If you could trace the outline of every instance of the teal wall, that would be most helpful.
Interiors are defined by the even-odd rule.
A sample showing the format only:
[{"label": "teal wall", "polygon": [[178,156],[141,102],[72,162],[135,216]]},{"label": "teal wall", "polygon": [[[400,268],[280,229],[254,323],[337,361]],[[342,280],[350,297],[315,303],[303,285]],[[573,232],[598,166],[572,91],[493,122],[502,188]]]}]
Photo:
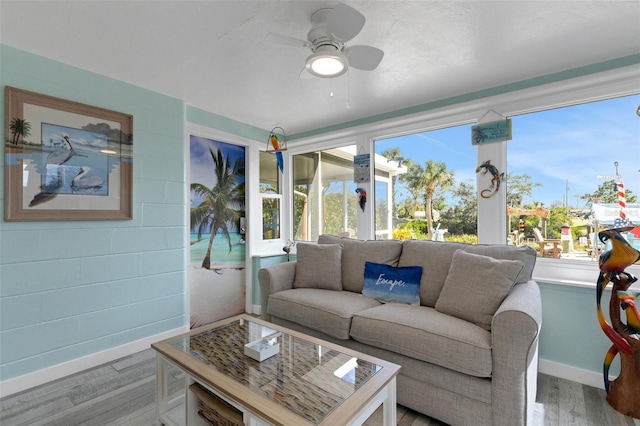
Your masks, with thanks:
[{"label": "teal wall", "polygon": [[265,130],[254,127],[195,107],[188,105],[186,107],[186,121],[190,123],[212,128],[254,140],[266,142],[269,132]]},{"label": "teal wall", "polygon": [[[612,342],[606,337],[599,325],[596,314],[596,293],[594,276],[594,288],[580,287],[541,282],[539,284],[541,290],[543,314],[542,327],[540,338],[539,355],[541,359],[568,365],[601,374],[604,357]],[[602,305],[605,317],[609,318],[608,304],[611,296],[611,291],[606,289],[602,297]],[[619,370],[619,362],[617,357],[610,371],[611,375],[617,375]]]},{"label": "teal wall", "polygon": [[[5,380],[187,325],[185,294],[186,198],[184,130],[184,105],[182,101],[0,44],[1,126],[4,130],[4,89],[6,85],[131,114],[134,118],[134,218],[130,221],[32,222],[0,222],[0,380]],[[4,148],[0,176],[0,181],[4,180]]]}]

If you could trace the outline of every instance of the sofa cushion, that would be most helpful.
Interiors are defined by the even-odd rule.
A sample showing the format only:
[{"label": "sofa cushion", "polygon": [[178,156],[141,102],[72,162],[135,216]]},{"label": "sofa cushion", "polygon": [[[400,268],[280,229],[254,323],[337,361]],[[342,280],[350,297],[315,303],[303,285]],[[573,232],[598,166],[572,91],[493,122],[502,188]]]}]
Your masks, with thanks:
[{"label": "sofa cushion", "polygon": [[357,293],[345,291],[336,291],[321,289],[302,288],[286,290],[270,295],[267,306],[268,314],[294,322],[342,340],[349,339],[349,334],[353,313],[379,305],[380,302]]},{"label": "sofa cushion", "polygon": [[496,259],[491,257],[470,253],[458,249],[453,255],[450,269],[441,293],[435,305],[436,310],[472,322],[485,329],[490,330],[493,316],[498,308],[515,284],[519,275],[524,267],[524,262],[517,260]]},{"label": "sofa cushion", "polygon": [[420,305],[419,292],[419,288],[422,271],[422,267],[418,266],[394,267],[389,265],[370,262],[365,262],[364,283],[362,294],[383,302],[393,302],[406,303],[416,305]]},{"label": "sofa cushion", "polygon": [[351,337],[360,342],[461,372],[479,377],[490,377],[492,370],[491,337],[490,333],[474,324],[437,311],[433,308],[394,303],[390,303],[367,309],[354,314],[351,329]]},{"label": "sofa cushion", "polygon": [[529,247],[519,247],[503,245],[476,245],[448,242],[406,240],[403,244],[402,252],[397,266],[407,266],[418,265],[423,267],[423,271],[420,288],[420,299],[422,305],[433,307],[437,301],[448,274],[453,253],[460,248],[467,252],[488,256],[500,259],[519,260],[523,262],[525,266],[518,278],[518,283],[527,281],[531,278],[536,259],[536,251]]},{"label": "sofa cushion", "polygon": [[342,248],[340,244],[325,244],[321,245],[306,243],[299,243],[297,246],[297,259],[296,272],[293,285],[294,288],[320,288],[330,290],[342,290],[341,258]]},{"label": "sofa cushion", "polygon": [[[318,245],[327,244],[335,244],[337,243],[342,245],[342,286],[344,290],[361,293],[364,283],[364,272],[365,262],[368,261],[387,264],[393,266],[398,266],[398,261],[403,247],[401,241],[393,240],[371,240],[369,241],[346,238],[342,238],[330,235],[320,235],[318,241]],[[415,266],[413,265],[402,265],[405,266]]]}]

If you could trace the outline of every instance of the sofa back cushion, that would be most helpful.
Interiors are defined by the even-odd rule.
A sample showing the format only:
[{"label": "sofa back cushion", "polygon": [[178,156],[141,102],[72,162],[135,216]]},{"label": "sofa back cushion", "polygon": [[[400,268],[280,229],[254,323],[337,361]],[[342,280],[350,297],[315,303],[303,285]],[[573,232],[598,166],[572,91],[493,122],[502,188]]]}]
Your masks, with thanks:
[{"label": "sofa back cushion", "polygon": [[342,244],[342,288],[349,291],[361,293],[364,285],[364,278],[365,262],[369,261],[377,263],[382,263],[393,266],[397,266],[403,246],[401,241],[393,240],[361,240],[339,237],[327,234],[318,236],[318,244]]},{"label": "sofa back cushion", "polygon": [[299,243],[297,246],[297,259],[296,272],[293,284],[293,288],[317,288],[331,290],[342,290],[341,263],[342,246],[338,244],[326,244],[320,245],[309,243]]},{"label": "sofa back cushion", "polygon": [[406,240],[403,244],[402,252],[397,266],[422,266],[423,270],[420,287],[420,297],[421,305],[434,307],[441,292],[448,274],[454,251],[461,249],[469,253],[493,257],[497,259],[519,260],[525,263],[516,283],[525,282],[531,279],[532,274],[536,259],[536,251],[529,247],[521,247],[502,245],[475,245],[459,243],[430,241]]},{"label": "sofa back cushion", "polygon": [[448,275],[435,307],[440,312],[458,317],[473,323],[487,330],[491,330],[492,319],[495,313],[515,284],[524,266],[523,261],[502,259],[470,253],[464,250],[457,250],[454,254]]}]

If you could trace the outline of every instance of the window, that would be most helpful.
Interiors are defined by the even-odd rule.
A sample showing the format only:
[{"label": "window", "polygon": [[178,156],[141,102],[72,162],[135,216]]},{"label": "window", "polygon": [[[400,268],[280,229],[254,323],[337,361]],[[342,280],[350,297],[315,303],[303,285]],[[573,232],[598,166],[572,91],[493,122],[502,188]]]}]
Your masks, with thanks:
[{"label": "window", "polygon": [[277,163],[275,155],[261,150],[259,154],[260,158],[260,193],[269,193],[276,194],[280,193],[279,189],[280,183]]},{"label": "window", "polygon": [[[375,141],[376,169],[391,165],[395,166],[395,172],[389,171],[389,179],[377,177],[375,197],[376,213],[376,237],[403,239],[409,238],[477,242],[477,204],[475,186],[476,148],[470,144],[470,124],[379,140]],[[390,216],[386,221],[382,210],[386,209]]]},{"label": "window", "polygon": [[357,201],[356,186],[354,182],[353,159],[355,152],[355,145],[296,155],[293,156],[293,230],[295,239],[305,241],[316,241],[319,235],[324,233],[355,237],[357,224],[356,209]]},{"label": "window", "polygon": [[280,201],[281,195],[261,194],[262,202],[262,239],[264,240],[281,239],[280,228]]},{"label": "window", "polygon": [[[301,154],[293,156],[294,171],[293,176],[293,208],[294,236],[296,240],[315,241],[320,234],[330,234],[354,238],[358,237],[358,214],[373,208],[375,212],[376,229],[375,238],[392,238],[393,214],[392,206],[390,202],[393,177],[405,170],[397,161],[388,161],[377,154],[372,162],[375,166],[375,184],[376,200],[374,204],[370,183],[356,184],[354,180],[354,158],[357,149],[355,144],[342,147]],[[367,191],[365,210],[361,210],[360,199],[361,193],[357,191],[361,187]]]},{"label": "window", "polygon": [[[636,112],[640,103],[640,94],[531,113],[512,117],[514,139],[507,144],[507,197],[509,237],[508,243],[533,246],[541,257],[595,262],[604,247],[597,239],[597,233],[605,225],[610,226],[623,215],[636,224],[640,224],[640,205],[637,200],[640,189],[640,119]],[[631,244],[640,249],[640,232],[636,230],[623,234]],[[623,201],[627,207],[621,212],[620,205]],[[625,195],[624,200],[619,193],[623,188]],[[562,250],[554,250],[554,245],[559,246]]]},{"label": "window", "polygon": [[389,193],[391,189],[391,185],[388,179],[378,178],[376,175],[375,190],[375,233],[376,239],[392,239],[393,219],[393,210],[390,203],[392,198]]},{"label": "window", "polygon": [[281,240],[281,224],[282,220],[281,209],[282,196],[279,191],[280,185],[280,176],[275,155],[274,154],[260,151],[260,179],[259,186],[262,217],[262,226],[261,233],[263,241]]}]

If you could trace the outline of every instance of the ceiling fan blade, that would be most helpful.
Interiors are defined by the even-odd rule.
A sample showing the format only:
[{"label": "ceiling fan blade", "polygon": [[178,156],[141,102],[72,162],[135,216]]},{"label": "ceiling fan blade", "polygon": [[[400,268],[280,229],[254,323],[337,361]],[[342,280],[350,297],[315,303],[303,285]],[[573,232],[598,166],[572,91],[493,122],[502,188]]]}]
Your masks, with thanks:
[{"label": "ceiling fan blade", "polygon": [[288,36],[280,34],[270,32],[264,37],[264,41],[275,44],[291,46],[296,47],[308,47],[311,45],[308,41]]},{"label": "ceiling fan blade", "polygon": [[351,7],[344,4],[338,4],[329,14],[327,20],[327,31],[333,36],[341,41],[346,42],[354,38],[362,29],[366,20],[365,16]]},{"label": "ceiling fan blade", "polygon": [[349,65],[354,68],[362,70],[371,71],[377,67],[383,58],[385,52],[375,47],[363,45],[356,45],[345,48],[344,52],[348,59]]}]

